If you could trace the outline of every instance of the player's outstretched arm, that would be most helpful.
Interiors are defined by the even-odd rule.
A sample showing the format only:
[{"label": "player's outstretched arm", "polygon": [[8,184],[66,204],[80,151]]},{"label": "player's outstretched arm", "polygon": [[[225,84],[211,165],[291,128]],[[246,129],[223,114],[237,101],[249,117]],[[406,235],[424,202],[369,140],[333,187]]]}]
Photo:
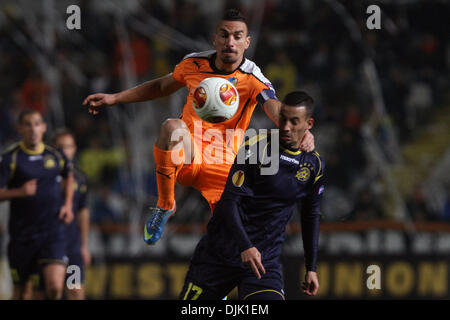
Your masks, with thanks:
[{"label": "player's outstretched arm", "polygon": [[83,101],[83,105],[89,108],[89,113],[96,114],[98,113],[100,108],[120,104],[124,104],[136,102],[140,102],[154,99],[167,96],[185,86],[185,84],[179,82],[174,79],[171,73],[165,76],[145,82],[133,88],[112,94],[98,93],[90,95]]}]

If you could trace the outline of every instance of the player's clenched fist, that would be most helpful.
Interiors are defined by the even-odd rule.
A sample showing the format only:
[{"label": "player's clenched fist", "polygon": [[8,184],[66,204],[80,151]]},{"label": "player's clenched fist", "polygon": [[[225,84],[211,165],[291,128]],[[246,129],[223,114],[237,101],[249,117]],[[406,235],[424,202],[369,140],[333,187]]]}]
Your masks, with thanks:
[{"label": "player's clenched fist", "polygon": [[74,217],[74,215],[71,207],[66,205],[65,205],[61,207],[58,218],[66,224],[70,224],[73,221]]},{"label": "player's clenched fist", "polygon": [[102,107],[109,106],[113,105],[117,103],[116,95],[115,94],[111,94],[97,93],[98,94],[94,94],[90,95],[84,100],[83,105],[88,107],[89,113],[96,115],[99,111],[98,109]]},{"label": "player's clenched fist", "polygon": [[24,183],[21,188],[23,196],[26,197],[35,195],[37,190],[37,179],[32,179],[34,180],[30,180]]},{"label": "player's clenched fist", "polygon": [[313,296],[317,294],[319,287],[319,282],[318,280],[317,273],[312,271],[308,271],[305,276],[305,280],[302,284],[302,290],[305,295],[308,295]]}]

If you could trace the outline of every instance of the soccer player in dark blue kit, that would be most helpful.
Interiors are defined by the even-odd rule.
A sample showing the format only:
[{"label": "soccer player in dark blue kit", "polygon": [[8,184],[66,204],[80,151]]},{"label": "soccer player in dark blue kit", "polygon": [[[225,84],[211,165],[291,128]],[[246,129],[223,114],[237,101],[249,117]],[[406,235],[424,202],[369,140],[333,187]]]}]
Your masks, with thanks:
[{"label": "soccer player in dark blue kit", "polygon": [[69,266],[77,266],[81,272],[80,277],[81,282],[78,287],[70,288],[66,286],[65,291],[65,295],[68,300],[85,300],[85,290],[84,286],[85,276],[85,267],[90,264],[91,258],[90,252],[88,246],[88,241],[90,221],[90,214],[87,201],[88,191],[87,177],[75,164],[74,160],[77,149],[76,142],[73,133],[66,129],[58,129],[53,135],[53,142],[55,146],[63,151],[66,156],[73,164],[73,170],[75,182],[74,185],[73,210],[75,218],[67,227],[65,235],[66,237],[68,261]]},{"label": "soccer player in dark blue kit", "polygon": [[[67,262],[64,237],[64,223],[70,223],[73,219],[72,205],[73,193],[73,175],[70,163],[63,153],[54,148],[43,143],[43,139],[46,129],[46,125],[41,114],[33,109],[20,112],[17,130],[23,139],[0,157],[0,201],[10,200],[10,215],[8,228],[10,239],[8,247],[8,258],[14,285],[13,299],[32,298],[26,295],[29,291],[30,277],[35,274],[41,273],[45,289],[46,297],[50,299],[59,299],[62,295]],[[63,182],[67,187],[63,191]]]},{"label": "soccer player in dark blue kit", "polygon": [[[301,152],[300,143],[306,130],[312,128],[314,121],[312,117],[314,106],[313,99],[303,91],[295,91],[288,94],[283,101],[280,114],[278,146],[266,135],[258,135],[246,141],[240,149],[228,177],[226,187],[207,227],[207,233],[200,241],[196,248],[179,298],[185,300],[208,299],[221,299],[237,286],[240,299],[249,300],[279,300],[284,299],[282,268],[280,258],[282,247],[285,237],[285,228],[291,217],[296,203],[300,204],[303,245],[305,253],[306,275],[302,288],[305,295],[315,295],[319,287],[316,268],[319,235],[320,203],[324,188],[324,163],[317,152]],[[266,161],[275,157],[280,161],[277,173],[268,175],[263,174],[263,169],[271,165]],[[257,161],[251,161],[254,154],[258,155]]]}]

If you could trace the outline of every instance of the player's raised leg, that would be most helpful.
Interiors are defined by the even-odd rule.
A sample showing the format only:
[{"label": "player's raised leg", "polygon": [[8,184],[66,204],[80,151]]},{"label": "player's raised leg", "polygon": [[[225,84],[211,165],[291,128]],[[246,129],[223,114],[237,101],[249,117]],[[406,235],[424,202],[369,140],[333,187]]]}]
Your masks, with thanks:
[{"label": "player's raised leg", "polygon": [[187,126],[183,120],[179,119],[167,119],[161,126],[158,138],[154,146],[154,157],[156,165],[156,176],[158,191],[158,199],[157,206],[151,209],[151,214],[146,223],[144,233],[144,241],[148,244],[153,244],[157,242],[162,235],[165,224],[170,216],[174,213],[176,208],[175,201],[175,184],[177,175],[179,171],[185,163],[191,163],[194,158],[194,146]]}]

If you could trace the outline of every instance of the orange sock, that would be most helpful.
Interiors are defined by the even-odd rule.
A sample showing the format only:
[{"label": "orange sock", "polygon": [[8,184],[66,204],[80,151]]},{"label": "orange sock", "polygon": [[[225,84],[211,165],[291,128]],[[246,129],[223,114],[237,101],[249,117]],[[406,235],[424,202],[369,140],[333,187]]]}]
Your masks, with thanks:
[{"label": "orange sock", "polygon": [[174,151],[161,149],[154,145],[154,157],[156,165],[156,175],[158,191],[158,199],[157,206],[163,209],[173,209],[175,198],[175,185],[176,177],[184,162],[184,149],[178,149]]}]

